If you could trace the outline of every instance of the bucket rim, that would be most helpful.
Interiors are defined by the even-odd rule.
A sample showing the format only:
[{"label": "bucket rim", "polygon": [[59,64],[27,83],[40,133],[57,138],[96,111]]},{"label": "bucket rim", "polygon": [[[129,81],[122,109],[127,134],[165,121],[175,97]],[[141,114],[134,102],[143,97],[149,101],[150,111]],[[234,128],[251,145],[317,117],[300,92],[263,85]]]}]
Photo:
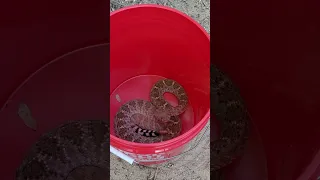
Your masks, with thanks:
[{"label": "bucket rim", "polygon": [[154,4],[139,4],[137,5],[132,5],[121,8],[114,11],[110,13],[110,17],[119,13],[125,11],[133,9],[144,8],[153,8],[160,9],[173,12],[184,17],[185,18],[198,27],[206,36],[210,41],[210,37],[206,30],[196,21],[192,18],[186,14],[174,8],[167,6],[160,5]]},{"label": "bucket rim", "polygon": [[[110,145],[116,148],[120,148],[122,150],[130,152],[143,151],[145,152],[150,151],[155,151],[158,153],[168,151],[179,147],[187,143],[197,135],[204,127],[210,119],[210,107],[209,109],[201,120],[193,127],[189,130],[183,134],[177,137],[167,141],[156,143],[147,144],[130,142],[116,137],[115,135],[110,134]],[[172,12],[183,17],[191,23],[198,27],[207,38],[210,43],[210,37],[206,30],[196,21],[186,14],[176,9],[167,6],[163,6],[154,4],[140,4],[138,5],[132,5],[121,8],[110,13],[110,17],[122,12],[133,9],[142,8],[154,8]]]}]

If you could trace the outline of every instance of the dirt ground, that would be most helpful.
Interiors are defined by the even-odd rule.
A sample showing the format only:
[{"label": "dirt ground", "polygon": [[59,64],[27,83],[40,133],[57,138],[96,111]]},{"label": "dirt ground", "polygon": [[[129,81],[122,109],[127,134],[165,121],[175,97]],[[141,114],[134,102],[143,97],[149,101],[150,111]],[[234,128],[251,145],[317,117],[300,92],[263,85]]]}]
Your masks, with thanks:
[{"label": "dirt ground", "polygon": [[158,165],[154,165],[150,167],[139,165],[131,165],[125,161],[110,153],[110,176],[111,180],[210,180],[210,133],[210,121],[199,135],[194,138],[185,152],[181,155],[163,164]]},{"label": "dirt ground", "polygon": [[199,23],[205,28],[208,33],[210,33],[210,0],[158,0],[110,0],[110,11],[113,11],[120,8],[131,5],[138,4],[156,4],[168,6],[179,10],[185,13],[191,17]]},{"label": "dirt ground", "polygon": [[[110,176],[111,180],[210,180],[210,128],[210,121],[199,135],[194,138],[187,149],[185,153],[163,164],[149,167],[138,165],[131,165],[111,153],[110,154]],[[208,33],[210,33],[210,0],[176,0],[172,1],[166,0],[111,0],[110,11],[112,11],[129,5],[138,4],[158,4],[172,7],[181,11],[187,14],[201,24],[205,28]]]}]

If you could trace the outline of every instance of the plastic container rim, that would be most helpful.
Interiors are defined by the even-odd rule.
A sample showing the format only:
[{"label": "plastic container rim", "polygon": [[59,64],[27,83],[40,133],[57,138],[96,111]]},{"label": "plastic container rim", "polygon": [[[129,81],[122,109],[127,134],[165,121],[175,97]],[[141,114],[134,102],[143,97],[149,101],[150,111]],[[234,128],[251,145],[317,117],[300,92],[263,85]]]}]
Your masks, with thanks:
[{"label": "plastic container rim", "polygon": [[[172,146],[178,147],[183,145],[188,142],[197,135],[194,133],[198,131],[200,132],[210,119],[210,109],[209,109],[204,116],[201,121],[197,123],[194,127],[185,133],[177,137],[167,141],[158,143],[146,144],[130,142],[125,140],[123,140],[111,134],[110,135],[110,144],[115,147],[118,148],[120,147],[125,148],[121,150],[143,148],[146,150],[149,149],[160,149],[165,150]],[[133,5],[122,8],[114,11],[110,13],[110,17],[119,13],[125,11],[132,9],[143,8],[155,8],[173,12],[177,14],[178,15],[182,16],[187,20],[188,20],[200,29],[207,38],[210,43],[210,37],[209,35],[203,27],[197,22],[193,19],[187,15],[175,9],[170,7],[152,4],[144,4],[142,5]],[[112,46],[111,42],[110,45]]]}]

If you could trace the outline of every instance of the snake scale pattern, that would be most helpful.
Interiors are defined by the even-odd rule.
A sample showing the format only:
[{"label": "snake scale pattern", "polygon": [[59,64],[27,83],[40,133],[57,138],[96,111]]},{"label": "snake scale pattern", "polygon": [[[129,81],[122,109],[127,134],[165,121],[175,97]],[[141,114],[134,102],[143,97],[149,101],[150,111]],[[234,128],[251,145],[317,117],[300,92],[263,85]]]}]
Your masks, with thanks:
[{"label": "snake scale pattern", "polygon": [[19,167],[16,172],[16,180],[94,180],[104,180],[108,174],[110,165],[109,156],[109,128],[105,122],[100,120],[87,120],[85,121],[75,121],[66,123],[59,127],[41,136],[39,140],[33,145],[25,158]]},{"label": "snake scale pattern", "polygon": [[211,170],[217,175],[216,180],[220,179],[221,175],[220,170],[224,167],[230,164],[238,156],[242,155],[246,142],[248,138],[249,128],[249,123],[250,119],[244,102],[240,95],[239,90],[235,87],[230,79],[220,70],[215,66],[211,64],[211,72],[212,76],[211,81],[211,94],[213,105],[213,111],[217,120],[218,120],[220,128],[220,136],[216,141],[211,142],[210,146],[211,166]]},{"label": "snake scale pattern", "polygon": [[[106,172],[109,171],[109,152],[105,150],[109,148],[109,128],[104,121],[96,120],[87,120],[85,121],[75,121],[67,123],[41,136],[39,140],[34,144],[19,167],[16,172],[16,180],[86,180],[90,179],[103,180],[107,176]],[[188,97],[182,86],[175,81],[167,79],[156,82],[151,91],[150,96],[151,101],[141,100],[132,100],[122,105],[115,117],[115,130],[118,137],[134,142],[147,143],[159,142],[173,138],[179,135],[181,130],[181,122],[178,116],[184,112],[188,104]],[[243,101],[237,89],[226,75],[216,67],[212,65],[211,91],[214,113],[220,124],[220,137],[211,143],[210,147],[211,165],[211,170],[214,172],[212,178],[218,180],[223,179],[221,170],[228,165],[238,156],[242,154],[248,136],[249,116]],[[143,136],[135,131],[133,127],[137,125],[144,129],[149,129],[153,132],[158,132],[161,136],[151,137]],[[163,96],[164,92],[169,92],[175,95],[179,101],[179,105],[174,107],[167,103]]]},{"label": "snake scale pattern", "polygon": [[[153,86],[150,92],[150,101],[139,99],[132,100],[127,102],[120,107],[114,118],[114,123],[115,135],[120,138],[129,141],[139,143],[154,143],[168,140],[178,136],[181,131],[181,122],[179,115],[185,111],[188,104],[188,97],[184,88],[176,81],[169,79],[164,79],[156,82]],[[178,106],[173,106],[166,101],[164,97],[164,93],[172,93],[178,100]]]}]

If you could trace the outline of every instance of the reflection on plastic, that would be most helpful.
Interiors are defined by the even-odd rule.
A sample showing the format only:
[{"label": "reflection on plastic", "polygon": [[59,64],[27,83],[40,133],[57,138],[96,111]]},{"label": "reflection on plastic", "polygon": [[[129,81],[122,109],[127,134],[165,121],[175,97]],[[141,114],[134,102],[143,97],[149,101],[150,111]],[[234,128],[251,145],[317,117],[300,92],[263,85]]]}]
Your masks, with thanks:
[{"label": "reflection on plastic", "polygon": [[37,124],[35,120],[31,115],[31,112],[27,105],[23,103],[20,103],[19,106],[18,113],[19,117],[23,120],[25,125],[34,130],[38,129],[37,128]]},{"label": "reflection on plastic", "polygon": [[126,155],[118,150],[111,146],[110,147],[110,152],[114,154],[120,158],[128,162],[128,163],[133,164],[134,160],[134,159]]}]

